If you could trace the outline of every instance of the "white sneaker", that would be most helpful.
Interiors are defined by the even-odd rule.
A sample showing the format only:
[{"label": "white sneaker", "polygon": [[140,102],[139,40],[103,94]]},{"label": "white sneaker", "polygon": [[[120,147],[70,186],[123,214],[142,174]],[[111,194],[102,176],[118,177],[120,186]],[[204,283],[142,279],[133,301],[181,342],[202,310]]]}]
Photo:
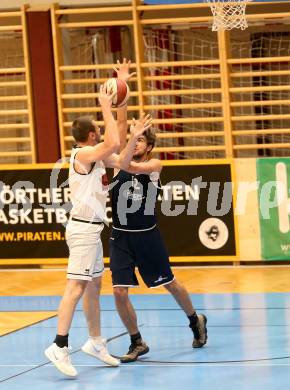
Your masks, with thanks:
[{"label": "white sneaker", "polygon": [[56,345],[56,343],[54,343],[46,349],[45,352],[46,357],[56,366],[56,368],[64,374],[70,377],[74,377],[78,374],[76,370],[72,364],[71,363],[69,352],[69,348],[65,347],[61,348]]},{"label": "white sneaker", "polygon": [[119,360],[110,355],[107,349],[106,344],[107,344],[105,339],[102,339],[100,343],[95,343],[90,339],[81,347],[82,351],[86,353],[95,357],[101,361],[111,366],[115,366],[115,367],[119,366],[120,362]]}]

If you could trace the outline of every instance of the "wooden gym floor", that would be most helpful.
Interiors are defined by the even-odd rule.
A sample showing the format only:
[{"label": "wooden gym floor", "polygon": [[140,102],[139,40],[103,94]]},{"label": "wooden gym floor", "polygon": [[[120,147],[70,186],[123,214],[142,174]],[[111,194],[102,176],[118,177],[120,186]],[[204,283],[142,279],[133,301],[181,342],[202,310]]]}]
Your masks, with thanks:
[{"label": "wooden gym floor", "polygon": [[[290,266],[243,266],[215,267],[207,266],[205,267],[180,267],[174,268],[174,272],[176,279],[183,283],[190,293],[194,294],[255,293],[290,292]],[[2,269],[0,272],[0,296],[61,296],[64,290],[66,274],[64,269],[46,270],[48,269],[34,270],[6,270]],[[10,312],[0,311],[0,335],[3,335],[50,317],[55,316],[57,312]],[[167,294],[165,288],[147,289],[140,279],[140,287],[131,289],[131,294]],[[112,291],[110,271],[106,269],[103,279],[103,283],[102,294],[111,295]]]}]

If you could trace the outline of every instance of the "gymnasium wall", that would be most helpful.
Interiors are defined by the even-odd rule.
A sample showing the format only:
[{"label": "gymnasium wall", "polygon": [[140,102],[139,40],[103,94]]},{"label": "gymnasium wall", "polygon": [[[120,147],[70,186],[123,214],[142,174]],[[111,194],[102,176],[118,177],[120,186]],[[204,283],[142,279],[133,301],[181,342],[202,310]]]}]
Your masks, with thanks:
[{"label": "gymnasium wall", "polygon": [[[129,119],[145,110],[152,113],[157,131],[158,145],[154,152],[164,159],[191,159],[288,156],[289,152],[290,52],[289,44],[290,30],[290,3],[249,3],[247,10],[248,28],[243,31],[236,30],[223,32],[211,32],[212,17],[208,4],[202,3],[171,5],[145,5],[137,0],[132,0],[126,5],[115,6],[111,4],[86,8],[75,8],[49,4],[39,8],[27,5],[15,11],[0,12],[0,46],[2,59],[0,67],[0,163],[54,162],[55,156],[45,156],[41,151],[46,146],[41,143],[47,130],[44,125],[48,120],[38,119],[46,116],[52,121],[47,128],[53,129],[54,143],[49,149],[64,157],[69,154],[72,142],[70,131],[71,121],[80,114],[91,114],[95,116],[99,124],[103,125],[97,101],[99,84],[114,74],[112,69],[118,58],[127,57],[132,58],[132,70],[137,70],[137,76],[130,81],[131,95],[129,107]],[[40,19],[47,21],[39,35],[35,29]],[[54,111],[52,102],[47,104],[41,100],[48,96],[56,98]],[[42,48],[43,66],[37,57]]]},{"label": "gymnasium wall", "polygon": [[[160,228],[168,249],[171,261],[177,263],[236,262],[270,261],[288,261],[290,256],[290,224],[289,220],[290,158],[265,158],[259,159],[211,160],[197,161],[189,160],[185,163],[180,161],[164,161],[162,175],[163,193],[156,204]],[[38,165],[6,166],[0,167],[0,228],[0,264],[53,264],[66,263],[68,253],[64,238],[64,229],[69,215],[70,201],[67,179],[68,170],[66,164],[36,164]],[[111,205],[108,197],[106,226],[103,233],[104,253],[107,259],[109,237],[111,226]]]},{"label": "gymnasium wall", "polygon": [[250,261],[261,260],[260,228],[259,217],[259,212],[258,214],[259,207],[257,187],[255,183],[257,182],[256,165],[256,159],[252,158],[234,159],[235,175],[234,185],[236,186],[236,205],[238,209],[236,219],[238,226],[238,239],[240,251],[240,260]]}]

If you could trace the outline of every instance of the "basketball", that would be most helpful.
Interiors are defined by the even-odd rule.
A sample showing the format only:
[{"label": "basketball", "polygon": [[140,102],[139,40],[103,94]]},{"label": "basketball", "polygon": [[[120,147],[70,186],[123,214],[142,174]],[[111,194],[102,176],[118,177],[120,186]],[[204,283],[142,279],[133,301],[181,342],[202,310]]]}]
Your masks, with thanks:
[{"label": "basketball", "polygon": [[106,90],[112,93],[116,93],[116,94],[113,99],[112,103],[114,107],[120,107],[126,104],[127,101],[130,95],[130,91],[126,81],[120,79],[114,78],[109,78],[105,83]]}]

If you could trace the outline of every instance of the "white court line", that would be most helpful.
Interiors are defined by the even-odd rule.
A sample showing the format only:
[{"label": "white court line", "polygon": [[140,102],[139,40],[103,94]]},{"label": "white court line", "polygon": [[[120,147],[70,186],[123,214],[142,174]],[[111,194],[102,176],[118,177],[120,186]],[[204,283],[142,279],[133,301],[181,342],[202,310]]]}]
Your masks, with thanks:
[{"label": "white court line", "polygon": [[[126,364],[119,366],[119,368],[124,367],[132,368],[141,367],[163,367],[168,368],[168,366],[173,367],[201,367],[199,366],[206,367],[242,367],[247,366],[251,367],[256,366],[260,367],[277,366],[290,366],[290,363],[280,363],[272,364],[271,362],[267,363],[261,363],[249,362],[247,363],[233,363],[211,364],[202,363],[194,364],[196,363],[178,364],[170,363],[148,364],[136,364],[132,365]],[[46,367],[56,367],[52,364],[48,364],[40,367],[38,365],[0,365],[0,367],[39,367],[39,368]],[[84,365],[78,364],[78,365],[74,364],[74,367],[110,367],[107,365],[95,365],[97,364],[91,365],[86,364]],[[115,369],[118,367],[114,367]]]}]

